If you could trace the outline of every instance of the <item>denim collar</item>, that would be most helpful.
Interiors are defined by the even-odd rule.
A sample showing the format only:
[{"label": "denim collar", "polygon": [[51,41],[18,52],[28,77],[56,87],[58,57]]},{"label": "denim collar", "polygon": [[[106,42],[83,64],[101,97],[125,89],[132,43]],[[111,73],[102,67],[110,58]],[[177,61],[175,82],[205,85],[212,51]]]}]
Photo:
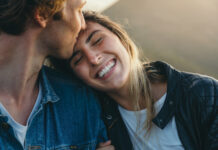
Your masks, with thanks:
[{"label": "denim collar", "polygon": [[56,93],[49,80],[48,75],[49,72],[47,71],[48,69],[47,67],[43,66],[40,72],[39,79],[40,84],[41,82],[42,88],[42,99],[41,103],[44,104],[51,102],[53,103],[59,101],[60,99]]}]

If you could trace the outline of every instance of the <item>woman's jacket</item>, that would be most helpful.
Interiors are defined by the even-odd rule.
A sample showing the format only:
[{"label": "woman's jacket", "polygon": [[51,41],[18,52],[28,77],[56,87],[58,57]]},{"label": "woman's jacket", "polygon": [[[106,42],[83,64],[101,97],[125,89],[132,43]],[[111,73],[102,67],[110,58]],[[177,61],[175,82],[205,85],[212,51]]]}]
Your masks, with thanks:
[{"label": "woman's jacket", "polygon": [[[198,74],[193,74],[179,71],[175,69],[171,66],[163,62],[158,61],[151,63],[151,67],[152,66],[159,70],[161,74],[165,75],[167,79],[167,96],[164,105],[160,111],[153,120],[153,123],[163,130],[172,118],[174,115],[176,123],[178,134],[181,141],[183,145],[185,150],[218,150],[218,81],[215,79],[207,76],[203,76]],[[103,112],[103,119],[107,127],[108,131],[108,135],[116,149],[117,150],[132,150],[133,148],[131,141],[129,137],[127,129],[122,119],[117,106],[116,102],[106,96],[101,96],[100,102],[102,106]]]}]

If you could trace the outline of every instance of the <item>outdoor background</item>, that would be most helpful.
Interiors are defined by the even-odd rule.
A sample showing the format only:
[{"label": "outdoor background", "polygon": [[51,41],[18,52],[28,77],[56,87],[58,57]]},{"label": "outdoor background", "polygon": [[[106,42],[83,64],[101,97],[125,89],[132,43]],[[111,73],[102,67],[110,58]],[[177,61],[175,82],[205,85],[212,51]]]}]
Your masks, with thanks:
[{"label": "outdoor background", "polygon": [[162,60],[167,62],[174,66],[174,67],[184,71],[195,72],[209,75],[218,79],[218,0],[120,0],[102,13],[109,16],[114,20],[122,24],[136,43],[144,52],[145,56],[152,60]]}]

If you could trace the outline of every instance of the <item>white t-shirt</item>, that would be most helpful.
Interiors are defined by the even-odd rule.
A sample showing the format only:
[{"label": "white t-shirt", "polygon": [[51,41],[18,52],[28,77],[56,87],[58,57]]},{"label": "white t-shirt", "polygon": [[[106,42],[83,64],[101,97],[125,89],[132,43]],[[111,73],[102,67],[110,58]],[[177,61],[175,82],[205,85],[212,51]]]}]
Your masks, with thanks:
[{"label": "white t-shirt", "polygon": [[[145,136],[147,131],[143,129],[145,123],[147,110],[146,109],[138,111],[131,111],[127,110],[120,106],[118,106],[120,113],[127,128],[134,150],[184,150],[184,149],[178,136],[176,125],[174,116],[172,119],[167,125],[164,129],[161,129],[154,124],[153,125],[151,130],[149,136]],[[157,114],[158,113],[163,105],[166,98],[166,94],[164,94],[155,104],[154,106],[156,110]]]},{"label": "white t-shirt", "polygon": [[25,125],[25,126],[21,124],[14,120],[12,116],[10,114],[2,104],[0,101],[0,110],[2,114],[3,115],[8,117],[8,119],[7,123],[12,126],[13,129],[16,137],[20,143],[21,143],[23,147],[24,145],[24,143],[25,139],[28,126],[29,122],[29,121],[34,113],[37,109],[38,108],[42,97],[41,90],[41,84],[39,87],[39,91],[36,102],[35,103],[32,111],[29,117],[28,116],[27,125]]}]

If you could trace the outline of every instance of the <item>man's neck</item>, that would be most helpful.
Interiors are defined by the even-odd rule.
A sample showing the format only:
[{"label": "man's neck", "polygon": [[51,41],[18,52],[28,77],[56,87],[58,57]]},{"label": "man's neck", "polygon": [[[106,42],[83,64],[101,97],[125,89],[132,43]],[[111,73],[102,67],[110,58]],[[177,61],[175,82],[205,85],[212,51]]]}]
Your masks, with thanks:
[{"label": "man's neck", "polygon": [[13,118],[20,123],[25,124],[28,117],[35,103],[38,93],[38,83],[37,81],[39,72],[42,66],[45,56],[41,55],[37,50],[36,44],[36,40],[27,33],[21,36],[17,36],[1,35],[0,38],[0,46],[1,44],[0,51],[0,101],[6,108]]}]

